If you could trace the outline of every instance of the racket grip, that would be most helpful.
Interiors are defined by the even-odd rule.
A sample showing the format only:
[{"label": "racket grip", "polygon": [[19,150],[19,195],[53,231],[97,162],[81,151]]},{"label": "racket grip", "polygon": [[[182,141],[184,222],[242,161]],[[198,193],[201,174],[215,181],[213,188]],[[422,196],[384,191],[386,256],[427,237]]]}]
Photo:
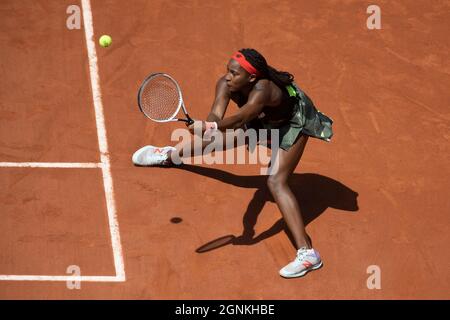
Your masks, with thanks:
[{"label": "racket grip", "polygon": [[188,126],[194,123],[194,120],[187,115],[186,114],[187,119],[186,124],[186,126]]},{"label": "racket grip", "polygon": [[187,125],[185,126],[188,126],[194,123],[194,120],[190,118],[188,119],[177,119],[175,120],[183,122]]}]

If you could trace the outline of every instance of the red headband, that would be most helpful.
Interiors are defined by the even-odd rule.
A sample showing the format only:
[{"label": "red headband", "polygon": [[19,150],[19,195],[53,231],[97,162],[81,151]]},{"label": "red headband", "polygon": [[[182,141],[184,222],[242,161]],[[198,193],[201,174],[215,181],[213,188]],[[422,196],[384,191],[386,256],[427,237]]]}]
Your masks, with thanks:
[{"label": "red headband", "polygon": [[257,75],[255,76],[260,76],[260,72],[252,65],[247,61],[245,57],[242,53],[238,51],[231,57],[234,59],[239,63],[241,67],[245,69],[248,73],[253,74]]}]

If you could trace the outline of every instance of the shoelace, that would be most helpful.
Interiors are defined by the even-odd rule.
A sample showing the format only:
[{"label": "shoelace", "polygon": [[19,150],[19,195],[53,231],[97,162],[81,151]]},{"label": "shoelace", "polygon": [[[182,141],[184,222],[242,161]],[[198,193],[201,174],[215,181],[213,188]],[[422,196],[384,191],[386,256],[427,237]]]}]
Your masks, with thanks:
[{"label": "shoelace", "polygon": [[300,250],[302,251],[298,251],[297,254],[297,259],[301,261],[304,259],[307,254],[307,250]]}]

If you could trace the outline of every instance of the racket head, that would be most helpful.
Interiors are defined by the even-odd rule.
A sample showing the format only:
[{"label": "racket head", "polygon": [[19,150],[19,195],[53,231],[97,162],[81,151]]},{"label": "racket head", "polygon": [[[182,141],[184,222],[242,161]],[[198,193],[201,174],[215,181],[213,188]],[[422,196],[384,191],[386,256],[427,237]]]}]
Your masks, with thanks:
[{"label": "racket head", "polygon": [[154,121],[159,122],[177,121],[175,118],[181,107],[185,110],[181,93],[181,90],[178,84],[170,75],[163,73],[153,73],[146,78],[141,85],[138,92],[138,105],[140,110],[145,116]]}]

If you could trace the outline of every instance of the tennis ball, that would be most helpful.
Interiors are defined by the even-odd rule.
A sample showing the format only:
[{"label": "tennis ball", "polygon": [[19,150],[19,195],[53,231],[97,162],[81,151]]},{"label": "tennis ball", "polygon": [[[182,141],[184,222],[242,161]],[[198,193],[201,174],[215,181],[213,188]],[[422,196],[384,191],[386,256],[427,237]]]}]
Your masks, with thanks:
[{"label": "tennis ball", "polygon": [[108,35],[102,35],[99,40],[99,44],[103,47],[107,47],[111,45],[112,43],[112,38]]}]

